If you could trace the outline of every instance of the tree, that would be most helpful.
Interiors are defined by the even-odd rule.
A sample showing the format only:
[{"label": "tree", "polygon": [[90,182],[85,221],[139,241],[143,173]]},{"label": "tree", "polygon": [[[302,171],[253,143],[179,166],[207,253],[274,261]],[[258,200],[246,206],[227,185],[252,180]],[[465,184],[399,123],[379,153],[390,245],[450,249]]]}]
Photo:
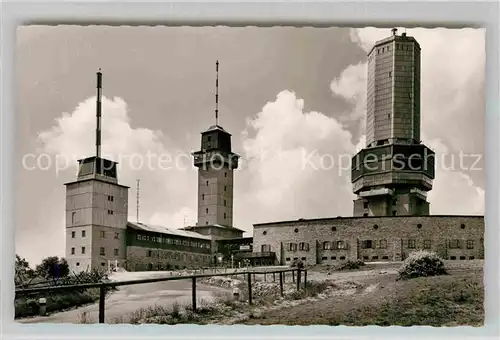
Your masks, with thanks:
[{"label": "tree", "polygon": [[17,281],[23,282],[28,279],[32,278],[34,276],[34,272],[30,267],[28,261],[24,258],[20,257],[17,253],[16,255],[15,262],[15,277]]},{"label": "tree", "polygon": [[43,259],[41,264],[36,267],[36,271],[38,275],[48,278],[60,278],[68,276],[69,272],[69,266],[67,262],[64,258],[59,258],[56,256],[51,256]]}]

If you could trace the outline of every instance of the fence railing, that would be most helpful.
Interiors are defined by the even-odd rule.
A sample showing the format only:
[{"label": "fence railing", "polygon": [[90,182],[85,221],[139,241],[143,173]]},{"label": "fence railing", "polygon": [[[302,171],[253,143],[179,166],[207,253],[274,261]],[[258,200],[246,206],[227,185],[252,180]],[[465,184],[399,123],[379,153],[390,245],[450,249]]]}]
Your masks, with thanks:
[{"label": "fence railing", "polygon": [[[192,309],[195,313],[197,309],[197,298],[196,289],[197,279],[224,276],[246,276],[248,287],[248,304],[252,306],[252,282],[255,281],[255,275],[264,275],[264,281],[267,282],[267,277],[272,274],[273,280],[276,283],[276,273],[278,276],[281,297],[284,295],[284,284],[286,280],[286,273],[292,273],[292,282],[296,284],[297,290],[300,290],[302,282],[305,290],[307,283],[307,270],[297,268],[272,270],[255,270],[235,271],[223,273],[202,274],[194,275],[184,275],[122,281],[79,284],[29,288],[15,290],[16,297],[26,296],[38,293],[44,293],[80,290],[95,288],[99,288],[99,323],[105,323],[105,302],[106,292],[111,288],[115,288],[121,286],[125,286],[152,283],[192,279]],[[304,274],[301,280],[302,274]]]}]

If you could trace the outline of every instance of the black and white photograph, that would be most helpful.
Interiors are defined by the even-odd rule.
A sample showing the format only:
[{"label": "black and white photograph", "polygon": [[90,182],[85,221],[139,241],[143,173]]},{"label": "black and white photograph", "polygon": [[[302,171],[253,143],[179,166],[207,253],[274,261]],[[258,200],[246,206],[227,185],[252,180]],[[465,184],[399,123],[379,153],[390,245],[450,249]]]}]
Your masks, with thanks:
[{"label": "black and white photograph", "polygon": [[15,150],[15,321],[24,324],[134,324],[394,326],[484,326],[485,198],[485,28],[359,27],[270,27],[190,26],[24,25],[17,28],[15,55]]}]

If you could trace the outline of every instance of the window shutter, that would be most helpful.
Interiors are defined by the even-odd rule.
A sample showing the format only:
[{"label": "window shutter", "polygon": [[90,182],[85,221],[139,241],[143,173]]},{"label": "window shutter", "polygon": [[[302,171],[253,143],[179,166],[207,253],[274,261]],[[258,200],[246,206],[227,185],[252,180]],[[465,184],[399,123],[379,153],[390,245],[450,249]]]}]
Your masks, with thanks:
[{"label": "window shutter", "polygon": [[308,251],[309,251],[309,243],[306,243],[305,246],[305,250]]}]

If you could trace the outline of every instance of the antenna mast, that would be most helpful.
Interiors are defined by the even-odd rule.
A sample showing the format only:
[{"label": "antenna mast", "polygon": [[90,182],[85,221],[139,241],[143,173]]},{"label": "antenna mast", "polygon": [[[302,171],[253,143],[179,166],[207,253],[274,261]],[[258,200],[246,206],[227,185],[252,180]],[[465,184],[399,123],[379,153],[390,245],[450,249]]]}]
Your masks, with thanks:
[{"label": "antenna mast", "polygon": [[96,119],[96,157],[99,158],[101,157],[101,107],[102,85],[102,73],[100,67],[97,73],[97,86]]},{"label": "antenna mast", "polygon": [[215,115],[216,125],[218,125],[218,96],[219,98],[218,89],[218,74],[219,62],[217,59],[216,64],[216,96],[215,94],[216,102]]},{"label": "antenna mast", "polygon": [[140,181],[141,180],[137,179],[137,187],[136,192],[137,196],[136,201],[136,215],[137,223],[139,223],[139,201],[140,195],[139,197],[140,187]]}]

